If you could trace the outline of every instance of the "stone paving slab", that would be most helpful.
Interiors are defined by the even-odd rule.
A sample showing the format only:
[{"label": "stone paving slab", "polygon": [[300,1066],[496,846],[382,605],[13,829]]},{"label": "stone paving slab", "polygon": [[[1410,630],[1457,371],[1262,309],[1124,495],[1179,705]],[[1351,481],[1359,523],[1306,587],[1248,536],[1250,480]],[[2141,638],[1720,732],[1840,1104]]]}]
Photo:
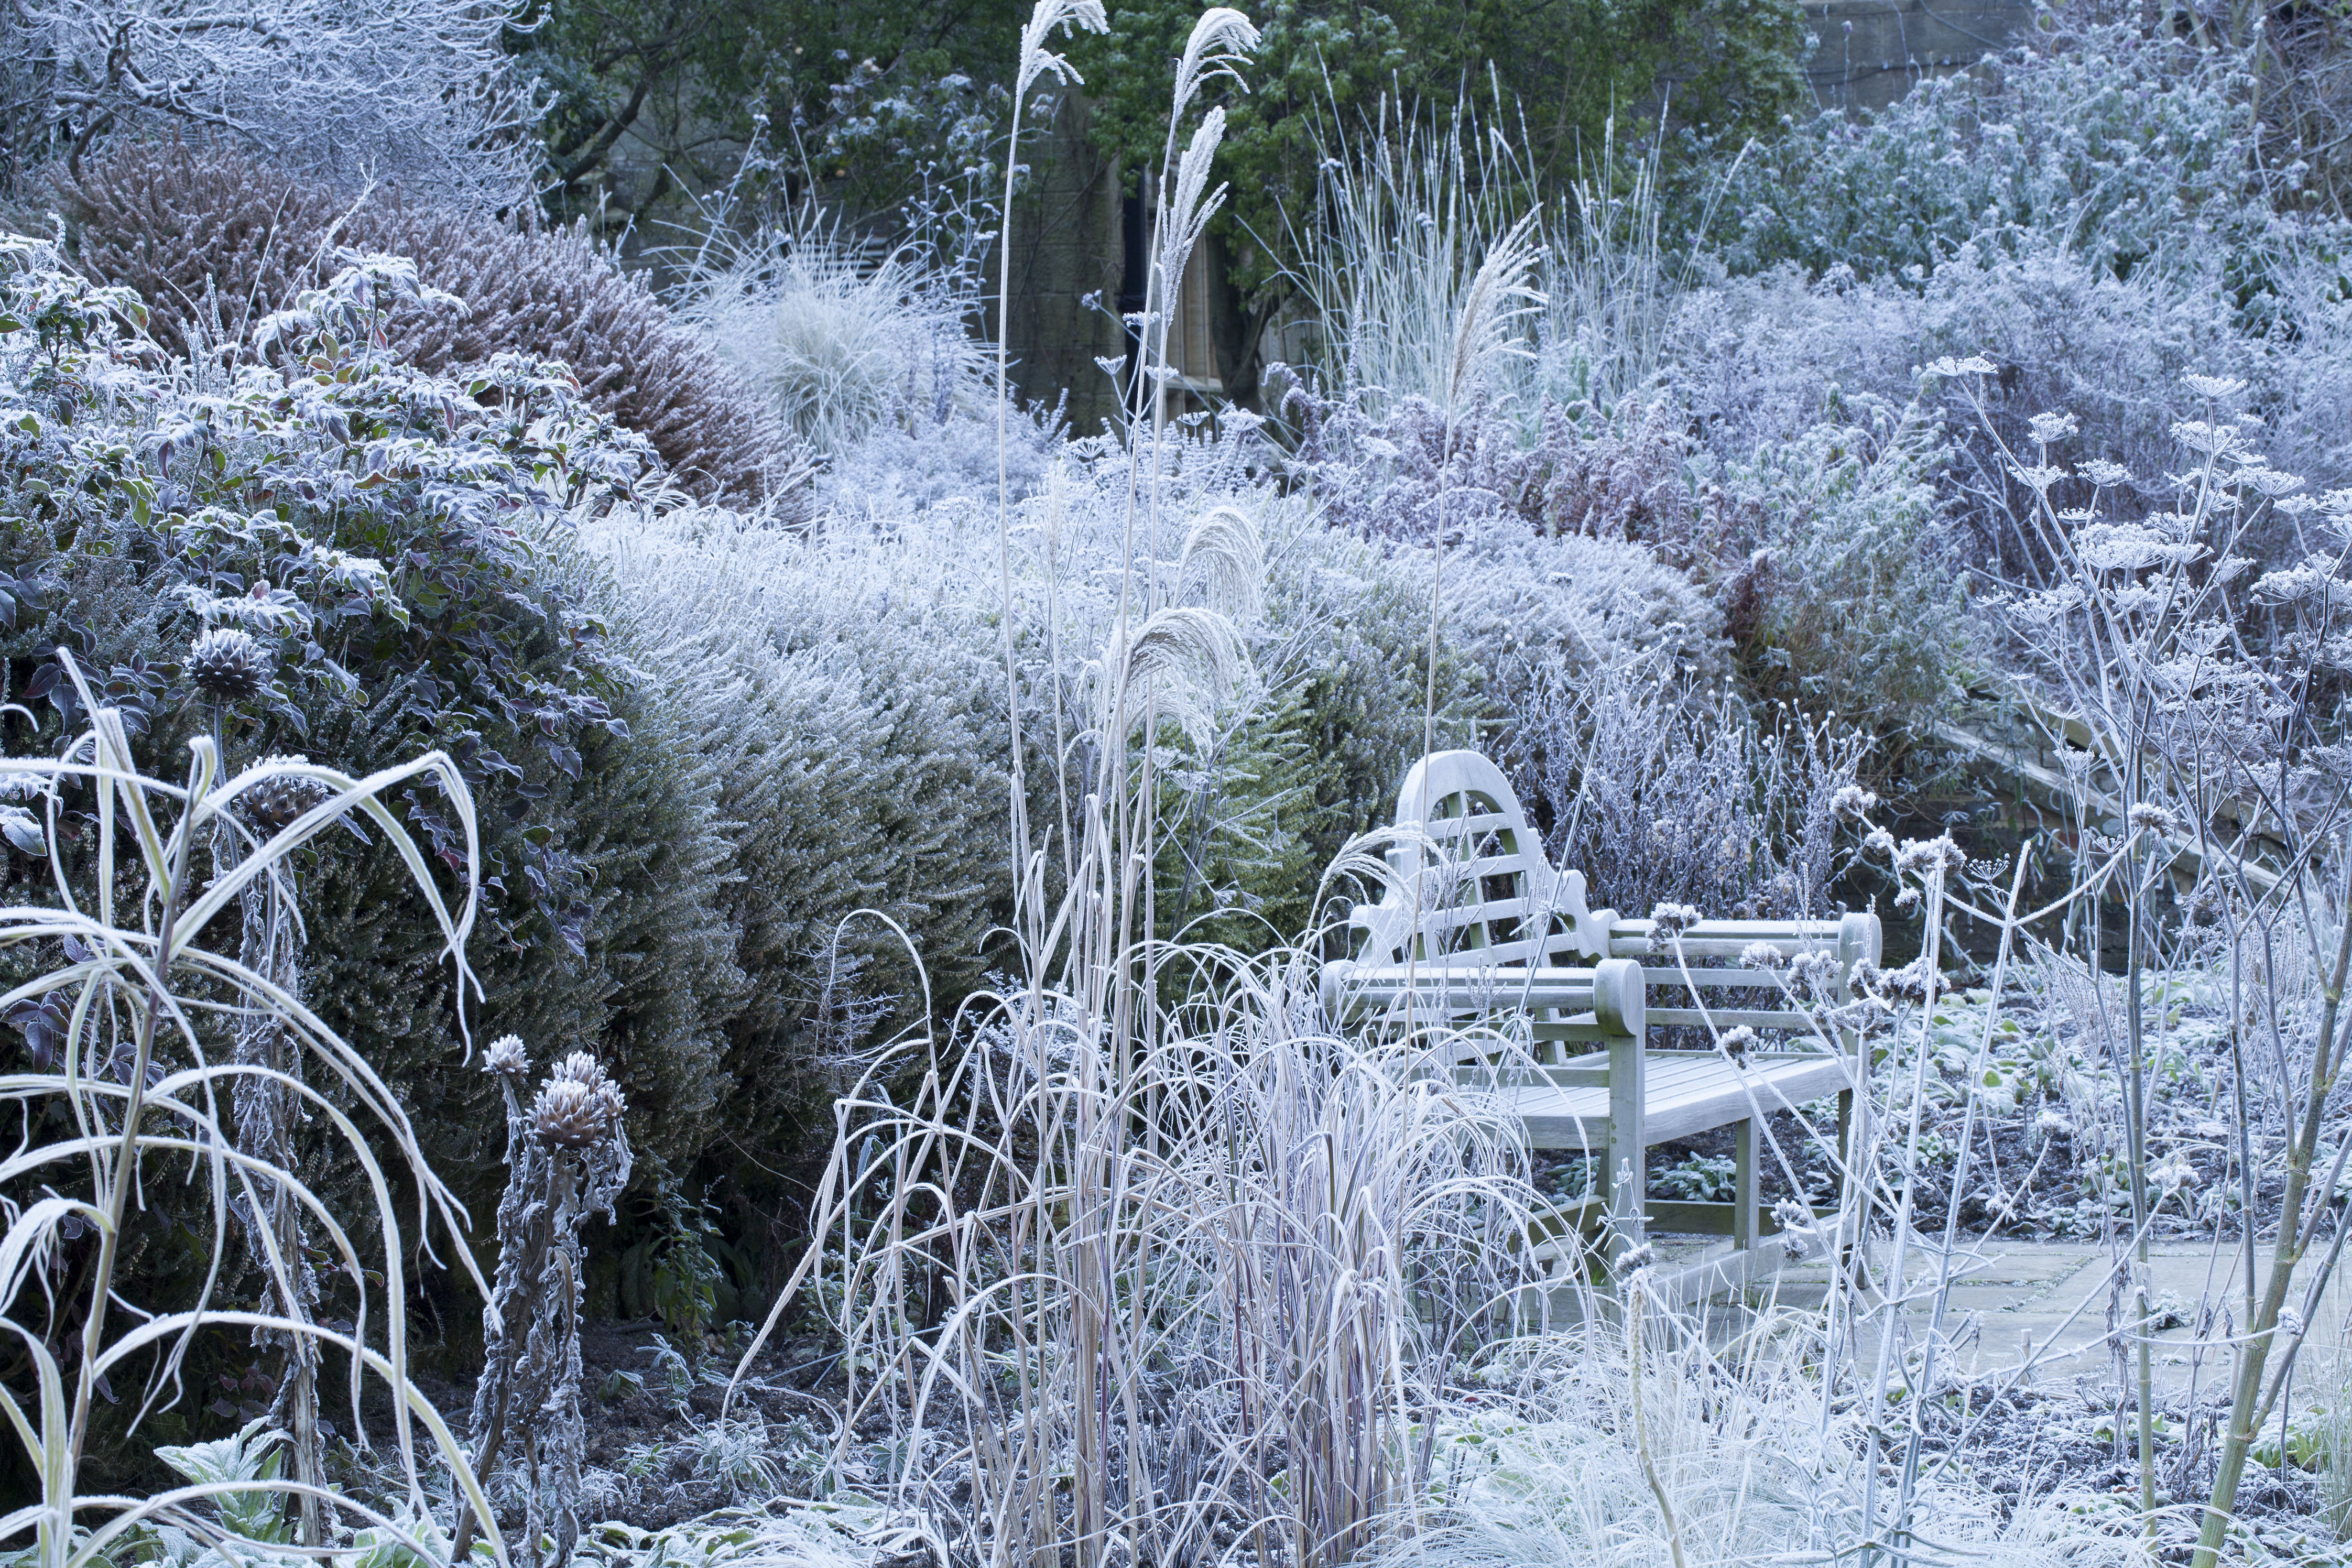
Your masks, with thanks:
[{"label": "stone paving slab", "polygon": [[[2116,1302],[2107,1247],[2097,1242],[2040,1242],[1998,1238],[1964,1245],[1944,1314],[1962,1366],[1981,1373],[2018,1367],[2032,1356],[2035,1380],[2105,1374],[2110,1351],[2105,1346],[2110,1306],[2127,1315],[2132,1304],[2128,1292]],[[2150,1279],[2153,1300],[2193,1318],[2202,1301],[2242,1312],[2245,1279],[2243,1249],[2209,1241],[2151,1243]],[[2203,1386],[2225,1373],[2226,1353],[2210,1345],[2199,1350],[2193,1324],[2165,1329],[2158,1334],[2158,1377],[2168,1387],[2185,1386],[2193,1376]],[[1824,1259],[1784,1268],[1774,1279],[1748,1290],[1744,1305],[1750,1310],[1771,1302],[1801,1310],[1821,1307],[1829,1296],[1830,1267]],[[2334,1353],[2344,1340],[2347,1291],[2340,1277],[2326,1299],[2308,1342],[2311,1352]],[[1916,1282],[1934,1278],[1936,1251],[1916,1247],[1906,1251],[1906,1277]],[[1916,1301],[1905,1311],[1906,1327],[1915,1334],[1926,1330],[1929,1303]],[[1874,1271],[1883,1274],[1889,1261],[1886,1243],[1873,1247]],[[1719,1306],[1709,1314],[1711,1326],[1727,1330],[1734,1325]],[[2258,1258],[2258,1283],[2267,1279],[2268,1246]]]}]

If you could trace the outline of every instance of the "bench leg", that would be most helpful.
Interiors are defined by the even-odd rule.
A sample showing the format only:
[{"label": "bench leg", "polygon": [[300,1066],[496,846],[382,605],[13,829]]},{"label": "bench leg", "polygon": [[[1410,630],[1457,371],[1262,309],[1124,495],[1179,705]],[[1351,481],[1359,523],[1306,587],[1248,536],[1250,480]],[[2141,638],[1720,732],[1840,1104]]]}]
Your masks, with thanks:
[{"label": "bench leg", "polygon": [[1841,1090],[1837,1097],[1837,1115],[1836,1145],[1839,1159],[1851,1171],[1855,1153],[1853,1138],[1854,1129],[1854,1094],[1852,1089]]},{"label": "bench leg", "polygon": [[1609,1039],[1610,1138],[1601,1174],[1608,1183],[1610,1231],[1604,1253],[1613,1271],[1616,1258],[1624,1251],[1642,1243],[1645,1227],[1646,1151],[1644,1103],[1643,1040],[1640,1036],[1621,1036]]},{"label": "bench leg", "polygon": [[1758,1211],[1757,1129],[1753,1118],[1740,1120],[1734,1125],[1735,1204],[1732,1225],[1733,1244],[1736,1250],[1745,1251],[1753,1247],[1757,1240]]}]

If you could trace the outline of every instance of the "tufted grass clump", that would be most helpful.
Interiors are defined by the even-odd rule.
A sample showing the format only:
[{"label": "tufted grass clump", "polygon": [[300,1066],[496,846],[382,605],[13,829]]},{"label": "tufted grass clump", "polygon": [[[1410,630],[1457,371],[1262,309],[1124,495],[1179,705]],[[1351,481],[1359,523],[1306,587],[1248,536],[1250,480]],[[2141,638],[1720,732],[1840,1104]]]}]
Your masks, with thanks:
[{"label": "tufted grass clump", "polygon": [[837,459],[885,424],[919,431],[982,405],[982,350],[966,325],[974,304],[956,296],[904,249],[868,255],[835,227],[807,219],[700,258],[679,292],[684,318],[706,332],[719,359],[765,398],[783,425],[819,457]]}]

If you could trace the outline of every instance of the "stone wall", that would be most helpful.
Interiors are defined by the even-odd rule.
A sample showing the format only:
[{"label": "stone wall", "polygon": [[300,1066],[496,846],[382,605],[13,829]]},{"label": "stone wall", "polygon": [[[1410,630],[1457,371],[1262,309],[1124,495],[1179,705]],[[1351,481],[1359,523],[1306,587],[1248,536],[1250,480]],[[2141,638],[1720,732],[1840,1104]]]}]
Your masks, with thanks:
[{"label": "stone wall", "polygon": [[1810,0],[1804,8],[1820,44],[1807,73],[1824,111],[1876,110],[1893,102],[1921,77],[1948,75],[1970,67],[1984,55],[2004,47],[2031,23],[2034,6],[2027,0]]}]

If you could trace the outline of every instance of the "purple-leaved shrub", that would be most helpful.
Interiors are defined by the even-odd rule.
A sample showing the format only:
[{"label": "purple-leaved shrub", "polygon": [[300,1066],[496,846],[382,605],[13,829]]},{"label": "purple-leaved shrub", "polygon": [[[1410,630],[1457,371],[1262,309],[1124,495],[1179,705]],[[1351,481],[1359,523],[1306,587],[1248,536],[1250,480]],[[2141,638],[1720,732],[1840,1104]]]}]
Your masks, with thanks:
[{"label": "purple-leaved shrub", "polygon": [[131,287],[147,304],[156,339],[173,352],[237,350],[257,321],[335,272],[343,248],[395,254],[414,261],[423,281],[464,301],[463,310],[394,307],[379,324],[386,353],[415,369],[459,376],[505,353],[567,363],[587,405],[648,439],[680,484],[707,500],[727,494],[743,505],[790,495],[806,479],[793,440],[760,396],[698,334],[673,317],[641,280],[624,275],[583,228],[520,228],[467,210],[419,205],[395,191],[376,191],[360,201],[216,142],[126,141],[59,176],[56,193],[68,223],[74,260],[100,280]]}]

